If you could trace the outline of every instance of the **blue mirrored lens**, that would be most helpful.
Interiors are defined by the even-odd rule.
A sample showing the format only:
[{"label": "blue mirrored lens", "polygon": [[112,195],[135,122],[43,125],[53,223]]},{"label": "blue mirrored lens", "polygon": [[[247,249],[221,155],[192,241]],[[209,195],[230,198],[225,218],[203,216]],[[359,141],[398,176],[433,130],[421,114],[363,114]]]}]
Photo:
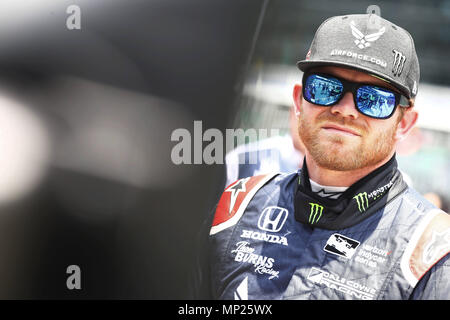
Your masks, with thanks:
[{"label": "blue mirrored lens", "polygon": [[395,96],[393,92],[380,88],[372,86],[363,86],[357,89],[356,99],[357,107],[363,114],[373,117],[378,118],[382,118],[389,117],[392,113],[395,108]]},{"label": "blue mirrored lens", "polygon": [[330,105],[336,102],[340,97],[343,91],[343,85],[338,79],[330,77],[326,77],[319,75],[309,75],[306,81],[304,90],[305,94],[305,99],[309,102],[320,105],[325,106]]}]

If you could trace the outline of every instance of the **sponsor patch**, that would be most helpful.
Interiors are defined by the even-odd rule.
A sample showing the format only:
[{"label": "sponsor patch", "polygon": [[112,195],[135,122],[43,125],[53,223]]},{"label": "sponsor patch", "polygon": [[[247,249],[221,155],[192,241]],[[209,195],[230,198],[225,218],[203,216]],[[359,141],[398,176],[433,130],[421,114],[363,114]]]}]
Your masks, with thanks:
[{"label": "sponsor patch", "polygon": [[308,274],[307,279],[312,282],[319,285],[324,285],[329,288],[343,293],[353,298],[365,300],[372,300],[375,298],[376,290],[361,283],[355,280],[352,280],[341,277],[330,272],[327,272],[317,268],[313,267]]},{"label": "sponsor patch", "polygon": [[360,244],[360,242],[342,235],[336,233],[331,235],[323,249],[325,251],[345,258],[350,259],[355,253],[356,249]]},{"label": "sponsor patch", "polygon": [[288,216],[288,211],[287,209],[275,206],[265,207],[258,220],[258,228],[265,231],[272,232],[279,232],[285,223]]},{"label": "sponsor patch", "polygon": [[236,224],[241,217],[250,201],[259,189],[267,182],[277,174],[273,173],[274,174],[262,175],[238,180],[227,187],[223,193],[216,208],[212,226],[210,230],[210,235],[215,234]]},{"label": "sponsor patch", "polygon": [[243,229],[241,234],[240,237],[249,239],[258,240],[270,243],[282,244],[283,245],[288,246],[288,242],[286,237],[283,236],[270,234],[251,230],[247,230]]},{"label": "sponsor patch", "polygon": [[350,25],[352,33],[352,34],[355,38],[354,42],[356,46],[360,49],[363,49],[371,46],[371,43],[377,40],[383,35],[385,31],[385,27],[380,28],[377,32],[366,35],[363,34],[356,26],[355,22],[351,20]]},{"label": "sponsor patch", "polygon": [[390,182],[385,185],[378,188],[372,191],[368,194],[367,192],[363,192],[359,193],[352,198],[356,201],[356,202],[358,209],[361,213],[365,212],[369,207],[370,204],[369,201],[373,202],[382,196],[392,187],[393,183],[392,179]]},{"label": "sponsor patch", "polygon": [[333,49],[330,53],[331,56],[343,56],[349,58],[356,59],[372,63],[384,68],[388,67],[387,66],[387,62],[385,60],[375,57],[368,55],[355,52],[348,50],[337,49]]},{"label": "sponsor patch", "polygon": [[268,275],[268,279],[273,279],[279,277],[279,271],[274,269],[275,258],[273,258],[261,255],[255,253],[255,249],[251,247],[247,241],[241,241],[236,244],[236,249],[234,249],[230,252],[235,254],[234,260],[237,262],[252,264],[254,267],[254,272],[263,275]]},{"label": "sponsor patch", "polygon": [[366,266],[373,268],[378,268],[380,264],[384,264],[387,260],[391,252],[387,250],[378,248],[378,247],[367,244],[363,244],[358,250],[357,254],[354,259],[357,262]]},{"label": "sponsor patch", "polygon": [[406,58],[406,56],[402,53],[399,51],[394,49],[392,51],[394,55],[394,60],[393,65],[392,72],[394,76],[400,76],[403,70],[405,64]]},{"label": "sponsor patch", "polygon": [[324,207],[319,204],[310,202],[310,213],[308,221],[311,224],[317,223],[320,219],[322,216]]}]

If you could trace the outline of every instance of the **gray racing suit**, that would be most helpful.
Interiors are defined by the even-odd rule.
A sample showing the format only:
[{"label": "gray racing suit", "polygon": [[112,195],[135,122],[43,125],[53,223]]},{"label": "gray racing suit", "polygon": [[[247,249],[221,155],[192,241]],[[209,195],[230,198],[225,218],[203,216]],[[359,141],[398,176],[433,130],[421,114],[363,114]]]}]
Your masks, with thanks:
[{"label": "gray racing suit", "polygon": [[[436,208],[414,190],[404,184],[388,182],[384,187],[373,186],[374,191],[352,193],[347,203],[352,203],[356,223],[350,223],[352,215],[342,224],[333,224],[330,228],[326,223],[328,205],[307,200],[305,206],[297,206],[301,169],[298,173],[261,175],[236,181],[225,190],[216,208],[212,223],[207,226],[206,246],[197,277],[197,298],[214,299],[372,299],[382,300],[403,299],[450,299],[450,218],[448,214]],[[395,161],[391,172],[397,172]],[[397,184],[397,192],[391,193]],[[366,209],[374,207],[371,213]]]}]

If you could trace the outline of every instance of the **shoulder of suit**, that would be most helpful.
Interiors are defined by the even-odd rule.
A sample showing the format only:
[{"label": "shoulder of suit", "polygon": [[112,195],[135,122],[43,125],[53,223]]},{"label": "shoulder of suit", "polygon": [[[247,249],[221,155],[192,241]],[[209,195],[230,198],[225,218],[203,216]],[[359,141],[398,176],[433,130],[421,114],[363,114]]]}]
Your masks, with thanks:
[{"label": "shoulder of suit", "polygon": [[210,236],[224,230],[235,225],[241,218],[248,204],[257,192],[260,189],[279,173],[274,172],[269,174],[261,175],[240,179],[228,185],[222,194],[215,211],[213,222],[210,231]]},{"label": "shoulder of suit", "polygon": [[401,269],[404,276],[413,288],[421,278],[437,263],[450,252],[450,215],[440,209],[434,208],[426,213],[420,220],[411,236],[401,259]]}]

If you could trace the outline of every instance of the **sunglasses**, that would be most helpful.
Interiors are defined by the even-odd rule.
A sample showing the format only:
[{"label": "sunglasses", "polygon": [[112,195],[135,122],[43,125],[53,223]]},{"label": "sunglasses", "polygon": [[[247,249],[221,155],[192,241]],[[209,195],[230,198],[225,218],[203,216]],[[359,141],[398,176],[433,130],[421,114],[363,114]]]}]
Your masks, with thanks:
[{"label": "sunglasses", "polygon": [[349,81],[330,75],[322,73],[308,73],[303,76],[303,86],[302,90],[304,99],[313,104],[321,106],[331,106],[337,104],[342,98],[346,92],[352,92],[356,108],[359,112],[369,117],[377,119],[386,119],[392,116],[397,105],[409,107],[409,102],[407,98],[399,93],[383,87],[376,86],[372,84],[358,83]]}]

